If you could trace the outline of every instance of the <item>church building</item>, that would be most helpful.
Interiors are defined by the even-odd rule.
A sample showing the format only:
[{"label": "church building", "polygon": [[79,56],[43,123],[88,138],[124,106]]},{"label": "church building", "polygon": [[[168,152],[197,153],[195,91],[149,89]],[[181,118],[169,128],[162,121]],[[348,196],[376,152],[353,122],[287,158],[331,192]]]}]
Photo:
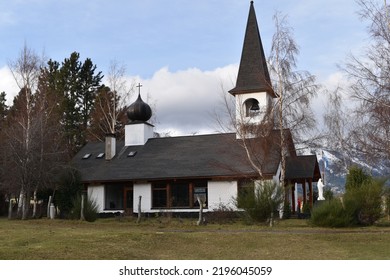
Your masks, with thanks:
[{"label": "church building", "polygon": [[[221,205],[236,209],[234,201],[240,191],[251,182],[258,180],[272,180],[278,183],[280,179],[281,153],[280,141],[281,133],[279,129],[270,129],[266,135],[259,137],[249,132],[243,134],[239,132],[175,137],[155,137],[154,126],[148,122],[153,114],[150,106],[143,101],[139,91],[137,100],[129,106],[127,113],[128,123],[125,127],[125,137],[123,141],[116,140],[115,135],[107,135],[105,142],[91,142],[86,144],[72,160],[73,166],[80,171],[89,198],[95,201],[100,213],[114,213],[118,212],[137,213],[139,200],[142,213],[183,212],[199,212],[199,197],[203,203],[205,212],[218,209]],[[236,121],[240,126],[255,126],[267,122],[267,114],[277,96],[272,87],[252,0],[250,7],[236,86],[228,92],[233,95],[236,101]],[[319,180],[319,169],[315,156],[297,157],[290,131],[286,128],[283,132],[288,144],[281,149],[288,156],[287,163],[286,182],[291,183],[293,187],[286,196],[291,202],[293,213],[296,209],[296,192],[294,186],[301,184],[305,190],[304,199],[313,202],[312,183]],[[256,167],[261,165],[261,175]]]}]

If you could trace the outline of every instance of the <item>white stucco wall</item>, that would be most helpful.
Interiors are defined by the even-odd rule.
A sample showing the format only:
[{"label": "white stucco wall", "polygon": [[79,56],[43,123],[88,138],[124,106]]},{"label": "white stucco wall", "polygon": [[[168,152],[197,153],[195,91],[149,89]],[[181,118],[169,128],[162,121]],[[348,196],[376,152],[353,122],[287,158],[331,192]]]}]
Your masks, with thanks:
[{"label": "white stucco wall", "polygon": [[270,100],[269,96],[270,95],[265,92],[259,92],[255,93],[248,93],[236,95],[236,117],[237,121],[241,122],[242,120],[247,121],[251,123],[259,122],[262,118],[263,116],[261,113],[259,116],[255,117],[245,117],[246,113],[245,105],[244,104],[246,100],[251,99],[255,99],[259,102],[260,112],[265,112],[267,107],[269,104]]},{"label": "white stucco wall", "polygon": [[134,201],[133,206],[133,212],[138,214],[138,210],[139,196],[142,196],[141,203],[141,212],[151,212],[152,200],[151,184],[149,183],[134,183],[133,188],[133,197]]},{"label": "white stucco wall", "polygon": [[137,124],[129,124],[125,126],[125,146],[138,145],[143,145],[149,140],[147,139],[153,138],[154,133],[153,128],[153,126],[145,123],[139,123]]},{"label": "white stucco wall", "polygon": [[[236,210],[234,199],[237,195],[237,181],[208,181],[208,206],[205,210],[205,212],[212,211],[218,208],[221,204]],[[142,196],[141,205],[141,211],[145,213],[172,212],[198,212],[198,209],[152,209],[152,198],[151,183],[145,183],[134,183],[133,187],[134,213],[138,213],[138,204],[139,196]],[[114,212],[109,210],[104,211],[105,203],[105,185],[95,185],[93,186],[88,186],[88,197],[96,202],[99,213],[110,212]],[[118,210],[114,211],[118,213]]]},{"label": "white stucco wall", "polygon": [[105,194],[104,189],[104,185],[96,185],[94,186],[88,186],[87,192],[88,198],[96,203],[98,208],[98,212],[103,212],[104,210],[104,196]]},{"label": "white stucco wall", "polygon": [[237,196],[237,181],[208,181],[208,211],[212,211],[214,209],[218,208],[221,204],[225,206],[231,207],[232,209],[236,209],[235,205],[234,200]]}]

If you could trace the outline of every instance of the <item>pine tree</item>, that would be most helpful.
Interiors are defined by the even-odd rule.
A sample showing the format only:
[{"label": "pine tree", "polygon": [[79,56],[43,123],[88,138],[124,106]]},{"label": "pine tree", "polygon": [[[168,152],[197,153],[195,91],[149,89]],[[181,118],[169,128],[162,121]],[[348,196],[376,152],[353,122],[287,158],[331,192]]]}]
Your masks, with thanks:
[{"label": "pine tree", "polygon": [[1,130],[3,122],[5,121],[8,109],[8,106],[6,104],[6,96],[5,92],[1,92],[0,95],[0,130]]},{"label": "pine tree", "polygon": [[101,86],[101,81],[103,77],[102,72],[95,73],[97,68],[88,57],[84,62],[81,62],[79,53],[73,52],[70,57],[65,59],[62,63],[50,60],[48,66],[45,70],[47,77],[47,85],[50,89],[51,94],[57,95],[55,98],[58,102],[59,108],[63,115],[61,122],[62,123],[70,154],[73,154],[86,143],[86,132],[90,123],[90,115],[93,110],[97,91]]}]

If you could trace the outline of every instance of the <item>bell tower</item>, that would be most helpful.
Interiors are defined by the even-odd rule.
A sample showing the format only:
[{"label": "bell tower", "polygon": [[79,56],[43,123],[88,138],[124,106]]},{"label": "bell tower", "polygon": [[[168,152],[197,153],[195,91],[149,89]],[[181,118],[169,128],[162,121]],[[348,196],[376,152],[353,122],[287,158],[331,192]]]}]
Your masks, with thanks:
[{"label": "bell tower", "polygon": [[[236,122],[239,124],[260,124],[269,113],[272,106],[273,98],[277,97],[273,90],[261,39],[253,2],[251,1],[245,34],[238,75],[235,87],[228,92],[235,97],[236,103]],[[238,133],[236,138],[239,138]]]}]

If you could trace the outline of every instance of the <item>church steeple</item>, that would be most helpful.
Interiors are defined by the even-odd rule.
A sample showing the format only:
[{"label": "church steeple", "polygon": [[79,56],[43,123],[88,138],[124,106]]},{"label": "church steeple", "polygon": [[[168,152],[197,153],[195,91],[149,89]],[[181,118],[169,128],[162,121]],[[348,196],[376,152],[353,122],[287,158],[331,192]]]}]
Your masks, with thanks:
[{"label": "church steeple", "polygon": [[273,90],[264,53],[257,21],[253,1],[251,1],[248,19],[246,29],[238,75],[235,88],[229,91],[232,95],[259,92],[266,92],[275,98],[276,96]]}]

